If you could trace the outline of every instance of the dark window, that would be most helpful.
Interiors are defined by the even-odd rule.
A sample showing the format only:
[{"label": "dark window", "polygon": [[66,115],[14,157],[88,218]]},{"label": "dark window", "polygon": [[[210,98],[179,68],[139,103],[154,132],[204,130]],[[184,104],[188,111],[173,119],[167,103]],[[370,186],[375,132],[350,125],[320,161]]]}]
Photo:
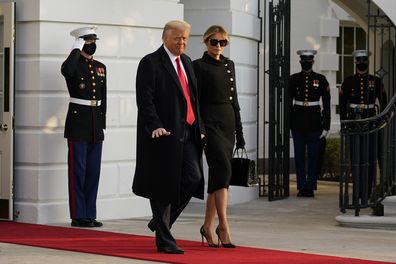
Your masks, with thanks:
[{"label": "dark window", "polygon": [[354,26],[340,26],[340,35],[337,39],[337,52],[339,55],[339,70],[337,73],[337,86],[339,87],[342,83],[345,78],[355,73],[355,68],[354,61],[352,55],[353,50],[366,49],[366,32],[362,28]]}]

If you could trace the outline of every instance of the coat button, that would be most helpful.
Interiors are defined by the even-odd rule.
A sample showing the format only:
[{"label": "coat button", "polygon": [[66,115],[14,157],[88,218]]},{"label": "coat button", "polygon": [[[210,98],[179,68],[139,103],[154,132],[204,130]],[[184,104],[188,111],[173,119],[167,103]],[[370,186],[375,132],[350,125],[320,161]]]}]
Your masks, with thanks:
[{"label": "coat button", "polygon": [[228,98],[231,100],[234,98],[231,96]]},{"label": "coat button", "polygon": [[184,138],[179,138],[179,142],[184,142]]},{"label": "coat button", "polygon": [[230,78],[230,81],[234,81],[234,79],[232,78]]},{"label": "coat button", "polygon": [[234,87],[231,87],[230,90],[233,91],[234,91]]}]

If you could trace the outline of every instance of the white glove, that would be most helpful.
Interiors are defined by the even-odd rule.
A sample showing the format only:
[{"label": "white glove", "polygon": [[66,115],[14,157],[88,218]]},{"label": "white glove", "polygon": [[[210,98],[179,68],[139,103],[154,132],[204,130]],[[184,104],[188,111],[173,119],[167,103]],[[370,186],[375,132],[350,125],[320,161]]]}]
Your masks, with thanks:
[{"label": "white glove", "polygon": [[77,49],[82,50],[83,47],[85,43],[85,40],[82,38],[77,38],[74,43],[72,47],[72,50]]},{"label": "white glove", "polygon": [[319,138],[326,138],[329,132],[328,130],[323,130],[322,133]]}]

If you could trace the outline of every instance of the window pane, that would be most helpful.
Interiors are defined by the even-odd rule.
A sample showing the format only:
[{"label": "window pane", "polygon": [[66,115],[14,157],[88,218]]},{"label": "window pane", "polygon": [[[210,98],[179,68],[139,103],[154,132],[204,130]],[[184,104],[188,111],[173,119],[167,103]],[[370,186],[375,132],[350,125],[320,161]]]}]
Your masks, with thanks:
[{"label": "window pane", "polygon": [[343,80],[342,71],[343,73],[342,60],[342,56],[339,56],[339,70],[337,71],[336,78],[336,82],[337,84],[341,84]]},{"label": "window pane", "polygon": [[344,79],[349,76],[354,75],[355,70],[354,69],[354,61],[352,56],[344,57],[344,70],[343,68],[344,75]]},{"label": "window pane", "polygon": [[354,50],[354,28],[352,27],[344,27],[344,54],[352,54],[352,53]]},{"label": "window pane", "polygon": [[338,37],[337,38],[337,52],[338,54],[342,54],[342,39],[343,41],[342,36],[343,36],[342,33],[343,27],[340,27],[339,32],[340,32],[340,36]]},{"label": "window pane", "polygon": [[366,35],[365,31],[361,28],[356,28],[356,49],[366,49]]}]

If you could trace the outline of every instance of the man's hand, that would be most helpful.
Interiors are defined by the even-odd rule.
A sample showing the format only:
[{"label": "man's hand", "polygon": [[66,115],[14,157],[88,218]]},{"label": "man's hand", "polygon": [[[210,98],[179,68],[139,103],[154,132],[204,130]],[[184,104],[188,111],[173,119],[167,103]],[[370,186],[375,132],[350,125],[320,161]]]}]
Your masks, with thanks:
[{"label": "man's hand", "polygon": [[322,133],[319,138],[321,139],[322,138],[326,138],[328,135],[329,131],[327,130],[323,130]]},{"label": "man's hand", "polygon": [[72,50],[77,49],[82,50],[83,47],[85,43],[85,40],[82,38],[77,38],[74,43],[72,47]]},{"label": "man's hand", "polygon": [[167,129],[162,128],[159,128],[155,129],[152,133],[152,138],[158,138],[162,136],[169,136],[171,133],[167,131],[165,130]]}]

